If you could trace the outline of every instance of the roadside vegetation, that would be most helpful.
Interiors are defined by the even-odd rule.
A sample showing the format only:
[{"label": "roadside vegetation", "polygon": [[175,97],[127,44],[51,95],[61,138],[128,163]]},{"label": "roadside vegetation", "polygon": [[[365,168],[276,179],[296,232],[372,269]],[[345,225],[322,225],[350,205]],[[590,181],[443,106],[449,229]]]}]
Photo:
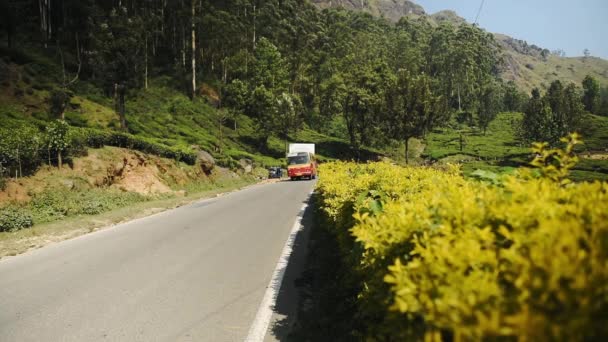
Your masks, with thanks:
[{"label": "roadside vegetation", "polygon": [[0,252],[0,257],[22,252],[31,248],[43,246],[49,242],[72,237],[114,224],[130,218],[135,218],[194,201],[200,198],[240,188],[258,181],[267,174],[264,169],[254,168],[249,174],[242,171],[234,172],[219,166],[206,173],[199,161],[193,165],[124,148],[106,147],[88,150],[87,155],[71,159],[62,169],[52,166],[42,165],[34,175],[9,181],[0,195]]},{"label": "roadside vegetation", "polygon": [[[574,135],[565,140],[565,150],[548,149],[547,144],[535,144],[534,168],[523,168],[504,176],[488,173],[476,181],[464,178],[457,166],[431,167],[401,167],[384,163],[369,164],[333,163],[322,166],[323,175],[318,184],[318,204],[322,211],[324,236],[335,242],[336,253],[324,254],[332,265],[337,265],[333,280],[319,283],[317,278],[309,282],[317,289],[304,311],[302,333],[309,329],[314,336],[333,336],[346,340],[483,340],[487,339],[562,340],[581,339],[600,340],[608,335],[603,319],[608,305],[606,301],[608,277],[606,245],[608,231],[607,182],[573,183],[566,177],[578,159],[573,152],[579,138]],[[336,298],[333,309],[326,306],[325,298]],[[320,263],[319,275],[324,276],[324,266]]]}]

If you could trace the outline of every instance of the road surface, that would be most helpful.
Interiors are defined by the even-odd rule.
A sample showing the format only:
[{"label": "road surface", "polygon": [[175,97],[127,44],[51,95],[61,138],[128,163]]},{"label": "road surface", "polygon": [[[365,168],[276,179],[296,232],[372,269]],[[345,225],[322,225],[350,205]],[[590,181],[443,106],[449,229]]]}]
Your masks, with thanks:
[{"label": "road surface", "polygon": [[[294,223],[313,187],[313,181],[300,181],[261,185],[220,197],[203,201],[0,261],[0,341],[242,341],[246,338]],[[265,340],[272,340],[272,323]]]}]

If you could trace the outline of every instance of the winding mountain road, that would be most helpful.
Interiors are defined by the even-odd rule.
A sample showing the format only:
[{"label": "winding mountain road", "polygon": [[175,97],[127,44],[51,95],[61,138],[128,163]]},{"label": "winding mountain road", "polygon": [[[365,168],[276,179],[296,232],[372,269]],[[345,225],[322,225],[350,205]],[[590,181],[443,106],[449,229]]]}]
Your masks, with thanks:
[{"label": "winding mountain road", "polygon": [[[134,221],[0,261],[0,341],[243,341],[248,338],[253,322],[259,320],[259,309],[288,239],[293,236],[292,229],[313,188],[313,181],[300,181],[260,185]],[[265,340],[274,340],[271,323]]]}]

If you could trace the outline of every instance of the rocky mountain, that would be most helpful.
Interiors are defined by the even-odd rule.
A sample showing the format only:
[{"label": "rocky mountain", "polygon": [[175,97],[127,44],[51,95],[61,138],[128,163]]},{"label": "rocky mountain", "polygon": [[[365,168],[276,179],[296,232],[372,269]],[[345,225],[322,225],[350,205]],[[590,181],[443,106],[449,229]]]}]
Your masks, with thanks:
[{"label": "rocky mountain", "polygon": [[502,34],[495,34],[496,41],[503,47],[503,65],[501,74],[503,79],[513,81],[521,88],[528,91],[535,87],[547,88],[552,81],[559,80],[563,83],[574,82],[580,86],[584,78],[588,75],[595,77],[603,85],[608,85],[608,61],[597,57],[563,57],[555,55],[548,50]]},{"label": "rocky mountain", "polygon": [[322,9],[327,8],[335,8],[342,7],[346,9],[365,11],[374,15],[386,18],[394,22],[398,21],[401,17],[411,15],[420,16],[426,14],[423,8],[419,5],[407,0],[311,0],[313,4]]},{"label": "rocky mountain", "polygon": [[[599,80],[601,84],[608,86],[608,61],[600,58],[592,57],[564,57],[553,54],[547,49],[500,33],[494,33],[496,40],[503,50],[504,63],[501,74],[504,80],[512,80],[524,90],[529,91],[535,87],[546,88],[552,81],[557,79],[563,82],[574,82],[580,85],[586,75],[591,75]],[[457,25],[468,22],[452,10],[445,10],[432,14],[427,14],[421,6],[409,0],[310,0],[319,8],[342,7],[346,9],[364,11],[380,17],[384,17],[394,22],[398,21],[402,16],[419,17],[425,17],[434,25],[438,25],[444,22],[448,22]]]}]

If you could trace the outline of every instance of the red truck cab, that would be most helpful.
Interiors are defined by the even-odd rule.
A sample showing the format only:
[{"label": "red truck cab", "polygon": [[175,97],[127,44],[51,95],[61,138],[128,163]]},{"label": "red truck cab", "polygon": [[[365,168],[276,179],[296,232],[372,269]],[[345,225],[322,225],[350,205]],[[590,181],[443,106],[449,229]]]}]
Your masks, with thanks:
[{"label": "red truck cab", "polygon": [[294,153],[289,153],[287,157],[288,169],[288,176],[293,180],[301,179],[302,178],[315,179],[317,175],[317,164],[313,154],[309,152],[296,152]]}]

